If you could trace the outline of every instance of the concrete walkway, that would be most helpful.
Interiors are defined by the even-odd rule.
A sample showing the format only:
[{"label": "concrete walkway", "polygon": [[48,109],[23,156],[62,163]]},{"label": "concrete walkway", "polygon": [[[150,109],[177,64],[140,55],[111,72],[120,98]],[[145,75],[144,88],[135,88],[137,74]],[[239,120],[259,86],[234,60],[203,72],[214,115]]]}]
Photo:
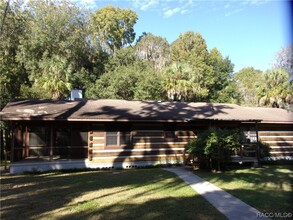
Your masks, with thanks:
[{"label": "concrete walkway", "polygon": [[263,216],[259,211],[243,202],[235,197],[216,186],[204,180],[193,173],[186,168],[182,167],[178,167],[174,168],[164,168],[168,171],[176,174],[183,180],[193,188],[196,192],[202,196],[217,209],[226,216],[229,220],[251,220],[270,219],[262,217]]}]

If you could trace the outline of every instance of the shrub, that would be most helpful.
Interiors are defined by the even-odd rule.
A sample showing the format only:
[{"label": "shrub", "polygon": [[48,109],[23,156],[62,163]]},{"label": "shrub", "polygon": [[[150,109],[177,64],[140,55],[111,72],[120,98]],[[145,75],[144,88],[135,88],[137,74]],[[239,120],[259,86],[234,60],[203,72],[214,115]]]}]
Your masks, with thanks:
[{"label": "shrub", "polygon": [[270,157],[270,148],[268,143],[262,142],[260,140],[259,144],[260,154],[260,158],[269,157]]},{"label": "shrub", "polygon": [[233,130],[217,128],[211,128],[206,131],[199,133],[197,139],[194,140],[187,145],[187,152],[193,154],[197,159],[196,161],[199,168],[208,168],[212,169],[221,170],[225,169],[227,162],[229,162],[231,153],[237,148],[241,145],[242,133],[236,130]]}]

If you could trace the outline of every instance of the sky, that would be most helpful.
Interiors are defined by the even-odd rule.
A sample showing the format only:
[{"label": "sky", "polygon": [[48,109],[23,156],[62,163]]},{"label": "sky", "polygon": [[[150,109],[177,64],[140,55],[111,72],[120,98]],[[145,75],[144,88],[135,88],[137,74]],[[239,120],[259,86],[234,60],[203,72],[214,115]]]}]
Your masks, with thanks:
[{"label": "sky", "polygon": [[188,31],[199,32],[206,41],[208,49],[216,47],[221,52],[224,57],[228,56],[231,61],[234,65],[234,73],[245,67],[252,67],[263,71],[272,68],[276,54],[280,49],[293,43],[292,34],[292,2],[281,0],[175,0],[79,0],[78,2],[86,7],[90,8],[92,12],[107,5],[111,5],[117,7],[130,9],[136,12],[138,16],[138,20],[134,27],[137,38],[144,32],[149,32],[157,36],[165,37],[170,44],[177,39],[180,35]]}]

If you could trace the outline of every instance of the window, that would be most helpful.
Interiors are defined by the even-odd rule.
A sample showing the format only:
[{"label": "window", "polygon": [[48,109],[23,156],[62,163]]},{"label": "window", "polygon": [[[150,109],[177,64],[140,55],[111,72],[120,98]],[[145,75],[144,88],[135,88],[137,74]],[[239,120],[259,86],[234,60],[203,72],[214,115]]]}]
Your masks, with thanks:
[{"label": "window", "polygon": [[118,145],[118,137],[117,139],[118,135],[118,132],[107,132],[106,135],[106,143],[107,147],[109,145],[116,145],[114,146]]},{"label": "window", "polygon": [[120,134],[120,145],[129,145],[130,143],[130,132],[119,132]]},{"label": "window", "polygon": [[114,131],[116,132],[106,132],[106,146],[112,146],[129,145],[131,143],[130,132],[120,132]]},{"label": "window", "polygon": [[168,139],[175,139],[176,138],[175,131],[165,131],[165,138]]}]

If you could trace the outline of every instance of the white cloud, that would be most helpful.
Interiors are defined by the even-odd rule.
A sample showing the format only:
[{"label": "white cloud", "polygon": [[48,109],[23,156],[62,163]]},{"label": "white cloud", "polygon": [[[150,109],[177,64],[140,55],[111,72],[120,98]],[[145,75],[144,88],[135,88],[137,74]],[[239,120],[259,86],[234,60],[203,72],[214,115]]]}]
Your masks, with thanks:
[{"label": "white cloud", "polygon": [[234,14],[236,14],[250,7],[257,7],[257,6],[265,4],[269,2],[269,0],[240,0],[242,1],[234,0],[229,2],[229,3],[224,6],[225,12],[225,16],[230,16]]},{"label": "white cloud", "polygon": [[[250,7],[256,7],[266,3],[271,0],[269,0],[216,0],[204,1],[206,0],[70,0],[78,4],[91,9],[98,8],[101,2],[105,3],[106,2],[110,4],[115,2],[124,1],[131,7],[132,7],[136,10],[149,11],[154,11],[158,13],[166,18],[168,18],[177,14],[184,14],[194,12],[194,10],[204,8],[211,13],[215,11],[222,11],[225,16],[230,16],[234,14],[238,13]],[[209,7],[202,7],[203,5]]]},{"label": "white cloud", "polygon": [[159,4],[163,1],[155,0],[133,0],[133,3],[134,7],[139,8],[141,10],[145,11],[155,7],[159,5],[161,5]]},{"label": "white cloud", "polygon": [[184,9],[179,12],[182,14],[184,14],[188,12],[188,10],[186,9]]},{"label": "white cloud", "polygon": [[129,0],[129,2],[131,2],[134,7],[144,11],[150,10],[154,10],[158,11],[166,18],[170,17],[176,14],[184,14],[188,12],[193,8],[195,7],[195,3],[199,1],[200,0]]},{"label": "white cloud", "polygon": [[92,9],[97,7],[97,1],[93,0],[71,0],[72,2],[76,4],[87,8]]},{"label": "white cloud", "polygon": [[226,13],[225,12],[225,16],[230,16],[234,14],[238,13],[244,10],[244,8],[240,8],[233,10]]},{"label": "white cloud", "polygon": [[164,16],[167,17],[173,16],[175,14],[181,11],[182,11],[182,9],[178,7],[176,8],[170,9],[164,12]]}]

